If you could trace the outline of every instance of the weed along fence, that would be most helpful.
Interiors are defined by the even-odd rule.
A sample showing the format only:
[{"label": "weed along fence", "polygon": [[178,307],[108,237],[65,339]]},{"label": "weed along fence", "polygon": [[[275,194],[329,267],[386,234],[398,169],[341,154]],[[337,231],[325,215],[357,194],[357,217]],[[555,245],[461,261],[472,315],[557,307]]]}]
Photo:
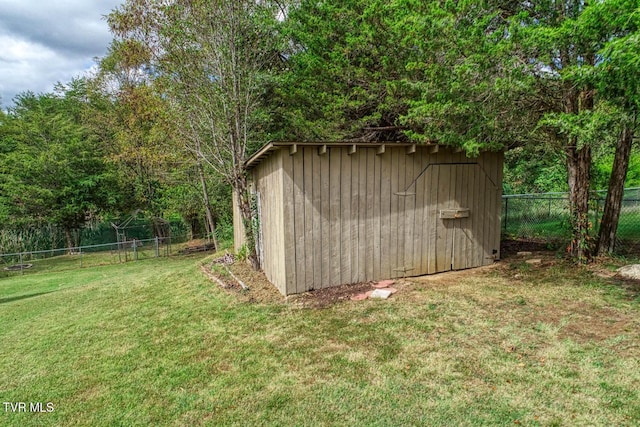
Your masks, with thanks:
[{"label": "weed along fence", "polygon": [[[537,239],[551,242],[561,240],[569,237],[569,210],[567,193],[540,193],[536,194],[502,195],[502,232],[503,238],[522,238]],[[620,219],[616,237],[616,251],[621,254],[640,251],[640,187],[625,189],[621,210]],[[597,233],[602,215],[606,196],[606,190],[594,192],[591,198],[589,215],[593,234]]]},{"label": "weed along fence", "polygon": [[150,239],[133,239],[125,242],[113,243],[34,251],[26,251],[4,254],[0,254],[0,277],[5,277],[11,275],[38,272],[56,271],[102,265],[115,264],[169,256],[172,254],[172,238],[157,238]]}]

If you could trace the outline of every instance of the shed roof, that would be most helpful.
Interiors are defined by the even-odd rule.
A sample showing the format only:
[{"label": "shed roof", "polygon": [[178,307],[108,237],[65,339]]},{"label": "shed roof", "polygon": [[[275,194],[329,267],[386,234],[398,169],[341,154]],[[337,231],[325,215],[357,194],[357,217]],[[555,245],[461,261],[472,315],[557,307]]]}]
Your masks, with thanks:
[{"label": "shed roof", "polygon": [[[298,147],[319,147],[323,146],[330,147],[354,147],[354,149],[361,147],[373,147],[378,148],[386,146],[399,147],[409,147],[418,145],[414,143],[392,142],[347,142],[343,141],[331,142],[323,141],[325,142],[270,142],[266,144],[250,157],[245,163],[247,170],[250,170],[257,166],[260,162],[269,156],[273,152],[282,148],[289,148],[292,155],[296,152]],[[431,146],[437,146],[437,144],[428,144]]]}]

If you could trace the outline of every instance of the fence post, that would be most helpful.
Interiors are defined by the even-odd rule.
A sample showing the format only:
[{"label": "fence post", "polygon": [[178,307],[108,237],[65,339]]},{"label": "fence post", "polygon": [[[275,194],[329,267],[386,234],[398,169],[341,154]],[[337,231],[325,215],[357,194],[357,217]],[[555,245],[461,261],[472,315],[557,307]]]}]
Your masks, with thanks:
[{"label": "fence post", "polygon": [[83,266],[83,257],[82,248],[80,245],[78,248],[80,260],[80,268],[84,267]]},{"label": "fence post", "polygon": [[155,236],[155,257],[158,258],[159,256],[159,237],[157,236]]},{"label": "fence post", "polygon": [[23,261],[23,255],[22,251],[19,255],[19,259],[21,274],[24,274],[24,271],[23,266],[24,268]]},{"label": "fence post", "polygon": [[135,239],[133,239],[133,243],[132,246],[134,254],[134,260],[136,261],[138,260],[137,245],[137,240]]}]

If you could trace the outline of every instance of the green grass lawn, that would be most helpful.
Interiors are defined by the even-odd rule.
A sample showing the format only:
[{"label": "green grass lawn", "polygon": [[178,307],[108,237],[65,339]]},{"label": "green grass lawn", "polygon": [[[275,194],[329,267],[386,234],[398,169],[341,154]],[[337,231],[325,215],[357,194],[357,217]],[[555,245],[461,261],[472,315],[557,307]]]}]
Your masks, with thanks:
[{"label": "green grass lawn", "polygon": [[324,309],[301,308],[296,303],[250,303],[210,282],[200,271],[204,257],[173,257],[69,271],[33,274],[0,279],[0,402],[52,402],[52,413],[13,413],[0,406],[0,426],[54,425],[95,426],[171,425],[636,425],[640,423],[640,310],[638,296],[618,283],[556,260],[538,268],[514,259],[495,269],[411,280],[397,286],[400,291],[387,301],[341,302]]}]

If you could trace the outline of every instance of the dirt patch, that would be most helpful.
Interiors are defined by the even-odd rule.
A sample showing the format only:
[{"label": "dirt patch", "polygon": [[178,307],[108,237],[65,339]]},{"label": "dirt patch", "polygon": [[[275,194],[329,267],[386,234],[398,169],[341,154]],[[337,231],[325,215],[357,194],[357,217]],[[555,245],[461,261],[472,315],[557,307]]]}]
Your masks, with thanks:
[{"label": "dirt patch", "polygon": [[579,301],[563,301],[559,304],[546,307],[537,307],[535,313],[530,313],[522,318],[522,323],[531,325],[546,324],[558,327],[558,339],[570,339],[579,343],[585,343],[591,341],[599,342],[628,333],[635,333],[634,319],[626,314],[607,308],[598,307]]},{"label": "dirt patch", "polygon": [[236,262],[229,266],[229,268],[233,274],[242,280],[250,289],[246,291],[240,290],[238,293],[240,300],[249,303],[266,304],[281,303],[285,301],[285,297],[281,294],[274,285],[270,283],[262,271],[256,271],[248,264],[244,262]]},{"label": "dirt patch", "polygon": [[556,248],[548,242],[544,241],[513,239],[501,241],[501,257],[504,259],[515,255],[519,252],[539,252],[552,253]]},{"label": "dirt patch", "polygon": [[316,290],[290,296],[288,300],[292,303],[301,307],[308,308],[318,308],[316,309],[326,308],[338,303],[351,300],[351,297],[376,289],[372,286],[378,282],[363,282],[361,283],[351,284],[332,287]]},{"label": "dirt patch", "polygon": [[[250,289],[246,290],[230,275],[225,273],[223,264],[216,262],[202,267],[203,273],[227,292],[236,296],[239,301],[256,304],[272,304],[285,302],[294,307],[320,309],[329,307],[335,304],[351,300],[354,296],[375,290],[378,282],[365,282],[331,287],[283,297],[273,284],[269,282],[264,273],[255,271],[245,262],[234,262],[226,267]],[[403,285],[403,280],[396,280],[393,285],[393,294]]]},{"label": "dirt patch", "polygon": [[203,271],[213,282],[217,284],[228,293],[233,294],[239,301],[248,303],[261,304],[275,304],[284,302],[285,299],[274,286],[268,280],[262,271],[254,271],[248,263],[240,262],[235,262],[226,266],[230,272],[243,282],[249,289],[244,289],[232,276],[225,271],[224,265],[215,262],[202,267]]}]

